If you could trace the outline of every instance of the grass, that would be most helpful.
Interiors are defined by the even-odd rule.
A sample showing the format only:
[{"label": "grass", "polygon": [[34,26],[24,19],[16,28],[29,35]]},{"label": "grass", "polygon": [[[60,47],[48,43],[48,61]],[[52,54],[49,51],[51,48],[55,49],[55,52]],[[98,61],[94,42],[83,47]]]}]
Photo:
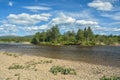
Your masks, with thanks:
[{"label": "grass", "polygon": [[99,79],[101,80],[120,80],[120,77],[113,76],[109,77],[103,76],[103,77]]},{"label": "grass", "polygon": [[76,73],[75,69],[62,67],[63,66],[53,66],[49,69],[51,70],[49,71],[55,75],[57,75],[59,73],[66,75],[71,74],[72,75],[76,75]]},{"label": "grass", "polygon": [[21,69],[32,70],[37,71],[36,66],[39,64],[47,64],[52,63],[52,60],[41,60],[37,62],[33,61],[26,62],[25,65],[17,64],[19,63],[14,63],[10,66],[9,67],[8,69],[10,70],[13,69]]},{"label": "grass", "polygon": [[19,64],[11,64],[13,65],[9,66],[8,70],[9,68],[9,70],[14,69],[24,69],[24,66]]},{"label": "grass", "polygon": [[7,55],[8,56],[18,57],[20,55],[17,54],[4,52],[3,54]]},{"label": "grass", "polygon": [[52,63],[52,60],[41,60],[37,62],[33,61],[26,62],[25,64],[30,65],[34,65],[41,64],[45,64]]},{"label": "grass", "polygon": [[13,80],[11,78],[7,78],[4,80]]},{"label": "grass", "polygon": [[13,75],[18,77],[17,80],[20,80],[20,74],[17,74]]},{"label": "grass", "polygon": [[36,66],[39,64],[47,64],[52,63],[52,60],[41,60],[37,62],[33,61],[31,61],[24,63],[26,64],[25,69],[30,69],[28,70],[33,69],[35,71],[37,71]]}]

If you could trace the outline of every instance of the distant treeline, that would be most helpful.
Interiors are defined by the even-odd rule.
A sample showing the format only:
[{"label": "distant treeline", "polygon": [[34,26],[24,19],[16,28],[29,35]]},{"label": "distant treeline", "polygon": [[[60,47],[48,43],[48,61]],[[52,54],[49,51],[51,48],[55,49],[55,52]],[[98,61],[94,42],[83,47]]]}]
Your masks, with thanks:
[{"label": "distant treeline", "polygon": [[66,33],[62,34],[61,34],[57,25],[53,26],[50,30],[49,28],[47,31],[40,32],[37,32],[33,37],[31,41],[32,44],[37,44],[52,45],[107,45],[116,44],[120,44],[120,36],[116,36],[110,35],[109,36],[105,35],[95,35],[90,27],[83,29],[85,30],[78,29],[78,31],[77,32],[71,31],[67,31]]},{"label": "distant treeline", "polygon": [[26,37],[14,36],[1,36],[0,38],[0,42],[17,42],[15,43],[20,42],[30,42],[32,38],[32,35],[31,37],[25,36]]}]

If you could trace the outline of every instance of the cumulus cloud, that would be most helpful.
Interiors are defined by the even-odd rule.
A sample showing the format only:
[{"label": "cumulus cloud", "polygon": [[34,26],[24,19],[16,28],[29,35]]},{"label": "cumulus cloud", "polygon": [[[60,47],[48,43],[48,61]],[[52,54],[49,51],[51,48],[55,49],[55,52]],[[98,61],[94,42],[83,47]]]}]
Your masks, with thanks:
[{"label": "cumulus cloud", "polygon": [[[64,32],[69,31],[73,31],[71,30],[77,31],[80,27],[80,29],[84,29],[86,27],[91,26],[92,30],[95,32],[103,33],[110,32],[110,33],[115,32],[117,33],[120,32],[120,28],[115,28],[101,27],[99,23],[99,22],[96,21],[91,19],[80,19],[82,18],[77,19],[68,15],[67,15],[62,12],[60,14],[55,17],[54,17],[50,20],[48,22],[48,20],[51,15],[49,14],[44,13],[42,14],[37,14],[31,15],[26,13],[18,14],[19,15],[14,14],[10,14],[7,18],[8,21],[6,21],[8,22],[4,21],[3,25],[0,25],[0,30],[2,31],[1,33],[11,34],[14,33],[18,33],[18,31],[22,31],[26,34],[24,35],[28,34],[31,35],[29,34],[34,34],[35,32],[42,31],[46,30],[52,27],[52,26],[57,24],[60,29],[60,31]],[[42,21],[47,21],[46,23],[38,25],[37,23],[41,22]]]},{"label": "cumulus cloud", "polygon": [[1,29],[0,33],[3,34],[9,35],[12,34],[10,35],[17,33],[18,31],[18,27],[17,29],[16,25],[10,24],[2,24],[4,25],[0,25],[0,31]]},{"label": "cumulus cloud", "polygon": [[24,6],[23,8],[27,9],[34,12],[37,12],[41,10],[50,10],[51,8],[50,7],[38,6]]},{"label": "cumulus cloud", "polygon": [[97,25],[98,23],[99,22],[85,20],[78,20],[77,19],[76,24],[81,25]]},{"label": "cumulus cloud", "polygon": [[88,4],[89,7],[92,7],[97,9],[98,10],[104,11],[108,11],[112,10],[113,6],[110,2],[104,2],[100,0],[94,0],[93,2],[89,3]]},{"label": "cumulus cloud", "polygon": [[105,1],[113,3],[118,2],[120,1],[118,0],[99,0],[101,1]]},{"label": "cumulus cloud", "polygon": [[49,24],[53,25],[58,24],[56,25],[67,24],[71,24],[75,22],[75,19],[71,17],[67,16],[63,13],[60,13],[59,16],[52,19]]},{"label": "cumulus cloud", "polygon": [[14,14],[10,14],[7,18],[9,23],[11,23],[21,25],[33,25],[38,23],[42,21],[48,21],[48,20],[51,15],[49,14],[44,13],[42,14],[36,14],[32,15],[25,13],[21,13],[23,14],[16,14],[18,15]]},{"label": "cumulus cloud", "polygon": [[120,20],[120,12],[117,12],[113,14],[103,14],[100,16],[107,17],[111,18],[115,20]]},{"label": "cumulus cloud", "polygon": [[120,32],[120,28],[114,28],[102,27],[98,25],[94,27],[93,30],[96,31],[103,31],[116,32]]},{"label": "cumulus cloud", "polygon": [[37,26],[25,27],[25,30],[29,32],[32,31],[40,31],[45,30],[49,27],[46,25],[40,25],[42,26]]},{"label": "cumulus cloud", "polygon": [[13,2],[9,1],[8,4],[9,6],[13,6]]}]

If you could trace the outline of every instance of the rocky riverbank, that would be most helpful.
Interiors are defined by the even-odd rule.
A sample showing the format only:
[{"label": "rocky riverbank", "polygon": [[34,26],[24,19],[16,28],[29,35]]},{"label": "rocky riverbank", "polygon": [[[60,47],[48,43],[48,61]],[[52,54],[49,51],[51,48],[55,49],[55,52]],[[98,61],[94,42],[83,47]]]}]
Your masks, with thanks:
[{"label": "rocky riverbank", "polygon": [[[25,55],[20,55],[16,53],[14,53],[0,52],[0,80],[98,80],[103,76],[119,76],[120,74],[120,68],[118,67],[113,67],[100,65],[87,63],[83,62],[72,61],[56,59],[41,57]],[[54,66],[61,66],[67,68],[71,68],[75,70],[76,74],[77,75],[70,74],[66,74],[66,75],[59,73],[56,75],[55,75],[50,72],[50,68]]]}]

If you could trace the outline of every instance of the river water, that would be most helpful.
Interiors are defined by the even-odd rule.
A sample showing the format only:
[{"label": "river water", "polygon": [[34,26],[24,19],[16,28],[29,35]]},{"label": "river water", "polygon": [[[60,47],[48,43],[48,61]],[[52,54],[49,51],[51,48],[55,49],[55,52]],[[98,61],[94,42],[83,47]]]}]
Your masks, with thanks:
[{"label": "river water", "polygon": [[23,54],[34,55],[39,56],[50,57],[48,58],[63,59],[68,60],[81,61],[94,64],[98,64],[102,65],[111,66],[120,67],[120,46],[102,46],[86,47],[82,47],[77,45],[67,46],[56,47],[54,46],[37,46],[29,44],[17,44],[13,43],[15,44],[0,44],[0,51],[13,52]]}]

